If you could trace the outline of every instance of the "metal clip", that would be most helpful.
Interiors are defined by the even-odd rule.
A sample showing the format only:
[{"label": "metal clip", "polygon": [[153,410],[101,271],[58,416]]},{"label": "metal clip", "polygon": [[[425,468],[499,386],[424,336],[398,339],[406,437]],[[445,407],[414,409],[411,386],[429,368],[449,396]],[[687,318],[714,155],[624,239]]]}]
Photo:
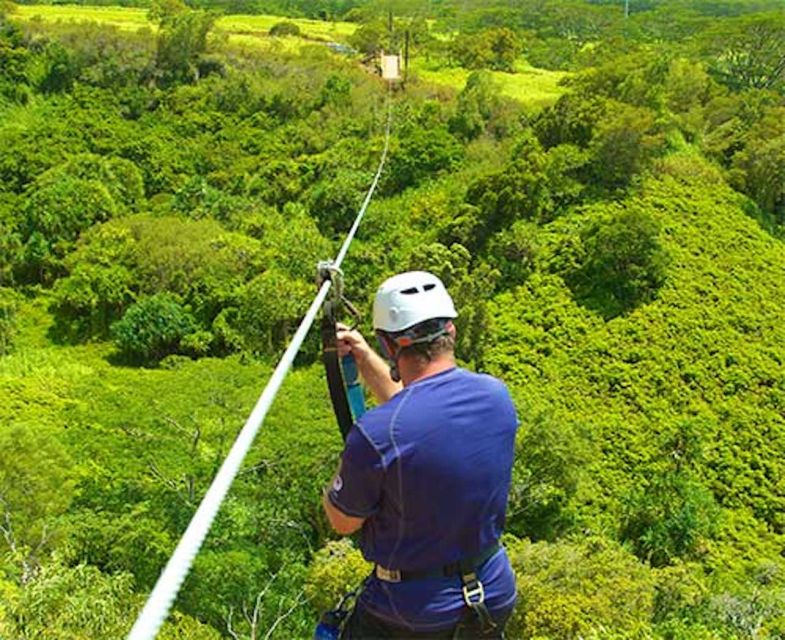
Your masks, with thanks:
[{"label": "metal clip", "polygon": [[401,574],[400,570],[395,570],[387,569],[379,565],[375,565],[375,573],[377,577],[381,580],[386,582],[397,583],[401,582]]},{"label": "metal clip", "polygon": [[343,272],[338,266],[337,268],[331,259],[326,261],[320,261],[317,266],[317,283],[320,287],[325,282],[329,280],[333,283],[333,296],[335,300],[341,300],[343,297]]},{"label": "metal clip", "polygon": [[484,589],[482,584],[479,580],[475,582],[477,586],[470,589],[468,584],[463,586],[463,594],[464,600],[469,607],[476,607],[482,605],[485,599]]},{"label": "metal clip", "polygon": [[332,292],[333,308],[333,312],[336,316],[340,315],[340,311],[344,308],[353,316],[354,320],[349,330],[354,330],[362,320],[362,315],[357,309],[344,295],[344,279],[342,270],[334,265],[333,260],[319,261],[317,268],[318,272],[317,284],[320,288],[324,282],[330,280],[333,284]]}]

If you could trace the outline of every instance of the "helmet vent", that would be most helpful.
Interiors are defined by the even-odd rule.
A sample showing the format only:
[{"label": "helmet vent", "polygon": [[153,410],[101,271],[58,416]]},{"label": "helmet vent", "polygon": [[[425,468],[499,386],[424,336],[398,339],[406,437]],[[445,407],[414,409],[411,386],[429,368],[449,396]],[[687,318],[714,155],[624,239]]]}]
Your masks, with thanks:
[{"label": "helmet vent", "polygon": [[401,291],[401,294],[408,295],[412,295],[418,293],[418,291],[417,287],[412,287]]},{"label": "helmet vent", "polygon": [[434,283],[430,283],[425,285],[424,285],[423,289],[424,291],[428,291],[432,290],[436,288],[436,286]]}]

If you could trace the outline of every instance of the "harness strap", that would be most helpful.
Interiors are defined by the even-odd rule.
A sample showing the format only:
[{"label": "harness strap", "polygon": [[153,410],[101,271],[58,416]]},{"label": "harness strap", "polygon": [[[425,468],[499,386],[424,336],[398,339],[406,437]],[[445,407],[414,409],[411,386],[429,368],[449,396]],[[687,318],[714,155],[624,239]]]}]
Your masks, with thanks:
[{"label": "harness strap", "polygon": [[345,441],[354,423],[365,411],[365,404],[363,392],[359,382],[356,362],[352,356],[348,355],[339,360],[337,345],[336,324],[340,313],[345,307],[357,320],[361,316],[356,309],[343,295],[343,283],[341,271],[328,261],[319,264],[318,270],[320,283],[330,279],[333,283],[333,297],[324,303],[320,329],[323,352],[322,359],[325,366],[326,374],[331,401],[342,438]]},{"label": "harness strap", "polygon": [[431,578],[461,576],[474,571],[499,551],[501,547],[498,542],[491,545],[477,554],[456,562],[451,563],[434,570],[416,571],[407,571],[387,569],[379,565],[375,566],[375,575],[381,580],[388,582],[398,582]]},{"label": "harness strap", "polygon": [[483,634],[493,630],[497,627],[485,603],[485,596],[484,587],[477,574],[479,567],[496,554],[501,547],[497,542],[475,555],[444,566],[434,571],[408,571],[392,570],[376,565],[374,571],[377,578],[387,582],[398,582],[436,577],[450,577],[460,575],[464,602],[473,614],[477,616]]},{"label": "harness strap", "polygon": [[351,408],[348,401],[340,362],[338,357],[336,331],[335,326],[336,322],[335,305],[333,301],[326,301],[321,322],[321,335],[323,350],[322,358],[324,363],[330,396],[334,411],[342,437],[345,441],[354,423]]}]

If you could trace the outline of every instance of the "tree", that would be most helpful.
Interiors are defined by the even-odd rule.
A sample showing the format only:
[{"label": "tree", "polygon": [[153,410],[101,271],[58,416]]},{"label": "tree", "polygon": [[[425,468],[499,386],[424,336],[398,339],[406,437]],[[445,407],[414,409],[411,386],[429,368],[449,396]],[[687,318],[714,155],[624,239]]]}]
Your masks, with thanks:
[{"label": "tree", "polygon": [[[71,568],[56,562],[45,567],[35,581],[29,584],[12,604],[10,614],[12,637],[22,640],[59,640],[66,637],[75,640],[92,640],[100,638],[120,638],[126,634],[142,603],[140,597],[134,593],[134,578],[126,572],[107,576],[93,566],[79,564]],[[221,636],[216,630],[176,611],[162,627],[159,637],[163,640],[218,640]]]},{"label": "tree", "polygon": [[518,541],[511,537],[505,545],[516,573],[518,593],[525,595],[515,608],[507,628],[511,637],[529,640],[540,638],[561,638],[570,639],[602,637],[651,637],[650,621],[654,597],[654,575],[647,567],[619,545],[598,537],[584,537],[575,541],[561,541],[557,543]]},{"label": "tree", "polygon": [[272,354],[286,342],[292,329],[304,314],[312,293],[311,287],[301,281],[293,279],[277,269],[271,269],[250,281],[245,287],[240,299],[235,328],[243,336],[244,348],[256,353]]},{"label": "tree", "polygon": [[508,28],[496,28],[473,33],[460,33],[451,45],[451,54],[461,66],[471,69],[481,69],[485,68],[503,71],[512,71],[515,62],[522,50],[521,43],[516,33]]},{"label": "tree", "polygon": [[515,222],[507,229],[501,231],[491,237],[488,246],[488,262],[500,272],[499,285],[505,289],[511,289],[523,283],[534,270],[538,246],[537,238],[538,228],[535,224],[522,220]]},{"label": "tree", "polygon": [[609,189],[618,189],[627,187],[636,175],[640,174],[648,162],[664,150],[665,142],[663,135],[657,131],[655,113],[649,109],[617,103],[606,114],[604,119],[598,123],[589,147],[591,158],[592,173],[596,181]]},{"label": "tree", "polygon": [[199,79],[198,62],[207,49],[207,37],[214,24],[217,17],[216,13],[199,10],[191,10],[178,0],[170,0],[166,4],[158,3],[151,10],[151,17],[159,19],[159,27],[155,65],[158,74],[164,85],[180,82],[192,82]]},{"label": "tree", "polygon": [[660,227],[648,213],[640,210],[626,209],[587,226],[581,234],[581,252],[577,268],[567,275],[567,283],[579,299],[591,306],[596,306],[607,317],[612,317],[654,298],[665,280],[668,257],[659,240]]},{"label": "tree", "polygon": [[731,180],[735,186],[749,195],[763,209],[774,216],[780,225],[785,225],[785,107],[770,109],[759,122],[754,125],[745,137],[744,148],[735,153],[732,159],[733,170]]},{"label": "tree", "polygon": [[474,139],[484,132],[495,111],[499,108],[500,98],[499,88],[495,83],[491,74],[487,72],[473,72],[467,79],[465,87],[458,96],[456,111],[449,124],[450,131],[466,140]]},{"label": "tree", "polygon": [[723,83],[736,90],[747,89],[772,89],[780,92],[785,91],[785,18],[781,11],[766,13],[719,22],[717,26],[705,34],[703,52],[711,58],[710,71]]},{"label": "tree", "polygon": [[57,519],[65,512],[74,496],[75,480],[72,462],[64,449],[51,432],[47,432],[45,427],[14,425],[0,431],[0,540],[10,554],[18,572],[18,581],[24,585],[35,579],[44,554],[51,550],[58,530]]},{"label": "tree", "polygon": [[546,171],[547,158],[536,138],[529,133],[525,133],[515,147],[510,161],[502,170],[480,178],[470,185],[465,200],[479,209],[481,213],[480,219],[481,229],[477,230],[476,241],[480,247],[492,232],[506,228],[518,220],[545,221],[552,210],[552,204]]},{"label": "tree", "polygon": [[363,54],[369,59],[379,54],[385,48],[388,33],[385,24],[381,21],[374,21],[361,25],[349,38],[349,44]]},{"label": "tree", "polygon": [[106,186],[99,180],[78,178],[67,175],[59,175],[50,179],[50,174],[44,174],[30,189],[24,205],[24,222],[23,277],[29,281],[49,282],[62,272],[62,259],[72,248],[80,233],[96,222],[107,221],[118,213],[117,205]]},{"label": "tree", "polygon": [[522,436],[518,439],[508,511],[508,531],[519,537],[526,537],[533,540],[554,540],[564,534],[572,526],[574,518],[571,502],[577,491],[581,475],[581,469],[589,458],[583,436],[577,429],[564,420],[540,413],[522,420]]}]

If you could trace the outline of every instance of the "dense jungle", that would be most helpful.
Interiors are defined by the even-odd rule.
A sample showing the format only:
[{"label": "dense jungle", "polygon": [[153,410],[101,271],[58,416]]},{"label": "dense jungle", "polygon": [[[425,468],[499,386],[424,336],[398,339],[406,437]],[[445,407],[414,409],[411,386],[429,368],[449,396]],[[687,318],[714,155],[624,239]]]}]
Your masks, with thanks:
[{"label": "dense jungle", "polygon": [[[781,0],[193,0],[141,0],[99,6],[0,2],[0,637],[4,640],[110,640],[124,638],[316,292],[316,263],[334,256],[371,183],[384,143],[388,94],[393,118],[389,157],[375,197],[344,265],[346,294],[362,310],[368,336],[372,295],[383,278],[405,269],[430,269],[444,280],[459,306],[457,354],[464,366],[501,377],[512,391],[520,419],[505,542],[517,574],[519,601],[508,629],[512,640],[587,639],[753,640],[785,638],[785,9]],[[332,412],[316,335],[309,335],[158,637],[167,640],[309,639],[320,614],[370,571],[351,540],[332,535],[320,507],[320,492],[334,471],[342,445]],[[405,79],[389,88],[376,69],[380,51],[408,52]]]}]

